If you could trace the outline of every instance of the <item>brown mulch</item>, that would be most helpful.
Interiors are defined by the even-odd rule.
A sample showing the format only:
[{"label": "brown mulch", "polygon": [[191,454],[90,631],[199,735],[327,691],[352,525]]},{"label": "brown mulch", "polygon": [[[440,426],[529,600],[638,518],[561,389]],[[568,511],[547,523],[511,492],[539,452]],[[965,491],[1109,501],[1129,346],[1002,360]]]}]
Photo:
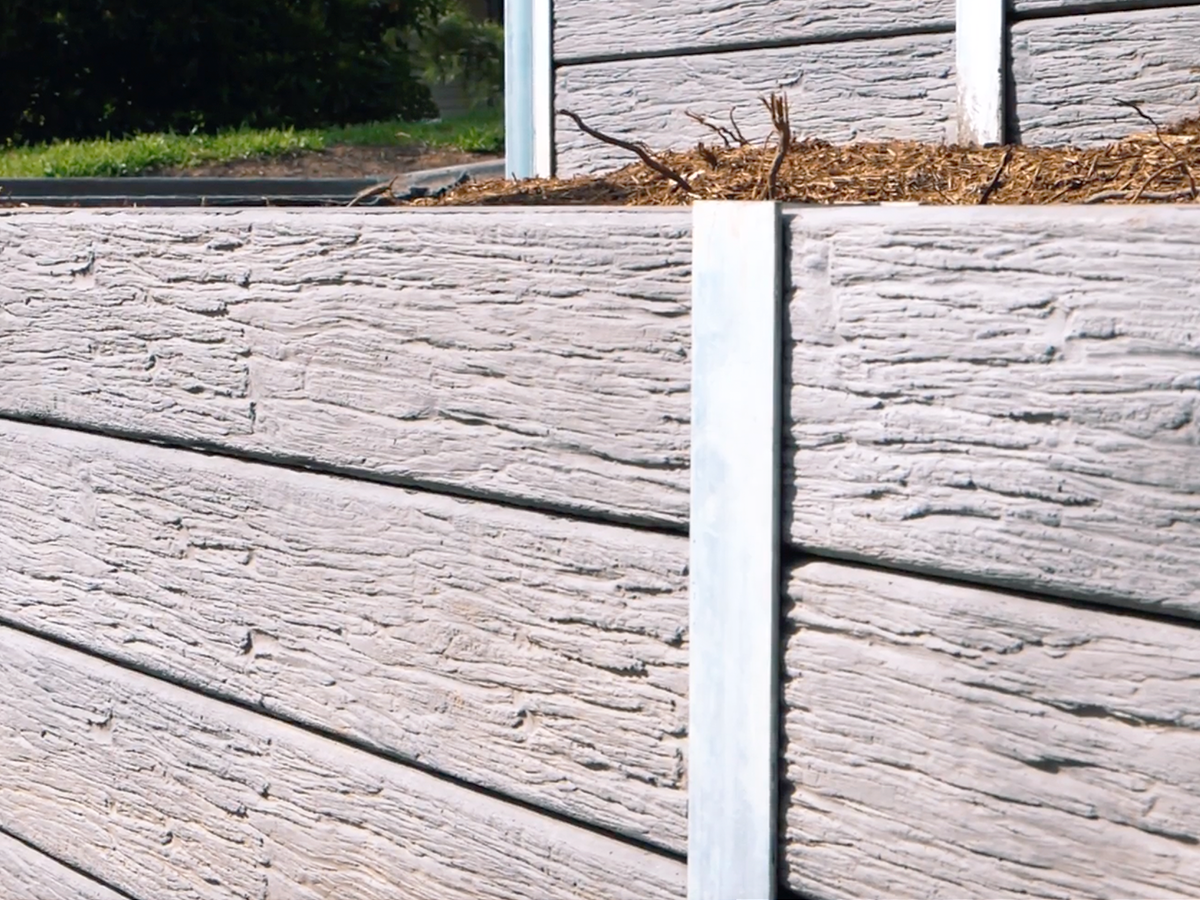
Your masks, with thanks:
[{"label": "brown mulch", "polygon": [[[913,202],[942,205],[1011,204],[1074,204],[1200,202],[1200,121],[1199,117],[1098,148],[1015,146],[976,148],[897,141],[838,145],[816,140],[791,140],[780,163],[774,192],[769,191],[769,173],[778,156],[778,139],[760,145],[703,145],[686,152],[652,154],[659,169],[666,167],[670,176],[639,161],[611,173],[562,179],[493,180],[465,184],[441,196],[408,201],[407,205],[583,205],[666,206],[687,205],[696,199],[768,199],[815,204],[878,202]],[[692,190],[679,186],[680,177]]]},{"label": "brown mulch", "polygon": [[319,151],[307,151],[276,158],[257,158],[152,171],[144,174],[158,176],[209,177],[326,178],[389,177],[401,173],[473,163],[502,158],[495,155],[454,150],[430,149],[420,145],[398,146],[350,146],[338,145]]}]

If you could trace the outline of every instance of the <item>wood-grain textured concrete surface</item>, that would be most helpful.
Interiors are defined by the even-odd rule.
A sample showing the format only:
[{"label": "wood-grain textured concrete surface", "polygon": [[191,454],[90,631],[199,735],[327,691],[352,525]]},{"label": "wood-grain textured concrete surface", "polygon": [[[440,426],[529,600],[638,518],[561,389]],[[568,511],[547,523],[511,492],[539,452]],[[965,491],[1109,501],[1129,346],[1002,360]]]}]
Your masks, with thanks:
[{"label": "wood-grain textured concrete surface", "polygon": [[389,900],[439,900],[450,897],[545,899],[683,898],[685,864],[502,801],[259,715],[10,629],[0,628],[0,799],[0,827],[141,900],[259,898]]},{"label": "wood-grain textured concrete surface", "polygon": [[784,865],[789,886],[807,897],[928,897],[991,900],[998,897],[1091,898],[1189,898],[1200,892],[1200,634],[1193,624],[1163,621],[828,562],[795,565],[788,586],[785,700]]},{"label": "wood-grain textured concrete surface", "polygon": [[687,539],[333,477],[55,429],[0,421],[0,620],[42,633],[195,687],[343,737],[520,800],[680,852],[686,848]]}]

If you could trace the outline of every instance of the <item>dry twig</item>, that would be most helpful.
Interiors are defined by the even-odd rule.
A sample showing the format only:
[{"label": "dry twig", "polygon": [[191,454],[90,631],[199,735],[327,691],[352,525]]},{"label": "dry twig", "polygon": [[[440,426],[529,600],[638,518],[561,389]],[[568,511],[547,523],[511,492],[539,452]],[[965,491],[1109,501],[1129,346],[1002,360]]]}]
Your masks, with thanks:
[{"label": "dry twig", "polygon": [[351,199],[347,205],[349,207],[355,206],[362,201],[371,197],[385,195],[394,200],[392,189],[399,177],[398,175],[386,182],[382,182],[364,189],[359,192]]},{"label": "dry twig", "polygon": [[[1142,109],[1140,101],[1118,100],[1117,104],[1131,109],[1154,127],[1155,135],[1159,143],[1170,153],[1189,182],[1192,199],[1197,198],[1197,184],[1189,166],[1168,143],[1164,140],[1159,123]],[[1147,181],[1145,187],[1151,182]]]},{"label": "dry twig", "polygon": [[740,146],[749,146],[751,142],[743,134],[734,117],[734,107],[731,107],[729,114],[732,129],[735,136],[738,141]]},{"label": "dry twig", "polygon": [[791,145],[790,111],[786,95],[777,95],[772,93],[769,98],[761,101],[770,114],[773,126],[779,135],[777,151],[767,178],[766,198],[773,201],[777,194],[777,183],[779,171]]},{"label": "dry twig", "polygon": [[668,178],[689,194],[695,194],[694,189],[682,175],[668,167],[655,158],[644,144],[628,142],[605,134],[586,125],[576,113],[566,110],[557,110],[558,115],[570,117],[584,133],[598,140],[634,153],[650,168]]},{"label": "dry twig", "polygon": [[685,114],[694,121],[716,133],[722,140],[726,148],[731,148],[737,138],[730,129],[716,123],[709,121],[706,117],[686,110]]},{"label": "dry twig", "polygon": [[984,186],[980,194],[979,205],[985,205],[991,195],[999,185],[1003,172],[1011,160],[1013,153],[1013,147],[1010,145],[1005,148],[1003,157],[1000,164],[988,184]]},{"label": "dry twig", "polygon": [[1116,200],[1134,202],[1139,199],[1160,202],[1172,202],[1196,197],[1192,188],[1166,192],[1159,192],[1139,191],[1132,199],[1128,191],[1120,190],[1112,190],[1102,191],[1091,195],[1081,201],[1084,204],[1091,204],[1100,203],[1110,200]]}]

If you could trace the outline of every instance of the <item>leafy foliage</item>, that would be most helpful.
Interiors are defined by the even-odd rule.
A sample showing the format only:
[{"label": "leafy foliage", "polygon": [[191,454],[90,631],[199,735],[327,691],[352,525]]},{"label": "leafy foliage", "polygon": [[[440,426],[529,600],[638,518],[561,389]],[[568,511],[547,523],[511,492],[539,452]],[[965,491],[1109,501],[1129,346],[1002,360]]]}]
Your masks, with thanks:
[{"label": "leafy foliage", "polygon": [[350,122],[397,118],[416,119],[436,113],[426,88],[412,74],[407,46],[384,39],[389,30],[410,28],[440,0],[0,0],[0,139],[13,143],[151,132],[209,132],[228,127],[322,127]]},{"label": "leafy foliage", "polygon": [[[430,83],[460,83],[468,96],[476,105],[504,96],[504,33],[502,25],[476,19],[468,13],[459,0],[431,0],[429,5],[408,33],[408,43],[424,78]],[[394,32],[388,38],[396,41]]]}]

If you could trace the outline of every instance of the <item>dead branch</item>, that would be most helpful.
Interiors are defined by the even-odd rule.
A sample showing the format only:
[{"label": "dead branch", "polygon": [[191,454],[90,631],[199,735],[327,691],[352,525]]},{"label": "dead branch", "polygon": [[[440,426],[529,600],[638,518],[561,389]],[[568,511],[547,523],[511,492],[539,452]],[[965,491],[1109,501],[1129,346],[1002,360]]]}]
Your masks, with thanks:
[{"label": "dead branch", "polygon": [[722,140],[727,148],[731,148],[736,137],[728,128],[710,121],[704,116],[685,110],[685,114],[694,121],[716,133]]},{"label": "dead branch", "polygon": [[768,175],[766,193],[768,201],[776,199],[778,174],[791,145],[790,111],[786,95],[777,95],[773,92],[768,100],[764,97],[761,101],[770,114],[774,129],[779,135],[778,148]]},{"label": "dead branch", "polygon": [[1116,104],[1133,110],[1137,115],[1152,125],[1155,130],[1155,134],[1161,138],[1160,127],[1157,121],[1143,110],[1141,101],[1135,101],[1116,99]]},{"label": "dead branch", "polygon": [[387,182],[383,182],[366,188],[357,193],[349,202],[347,206],[352,207],[364,200],[375,196],[386,195],[390,196],[394,201],[394,196],[392,196],[392,189],[399,176],[395,176]]},{"label": "dead branch", "polygon": [[1152,172],[1145,180],[1141,187],[1137,191],[1130,199],[1129,203],[1136,203],[1147,191],[1152,184],[1162,175],[1178,167],[1178,163],[1173,163],[1169,165],[1160,167]]},{"label": "dead branch", "polygon": [[634,153],[650,168],[670,179],[677,185],[689,194],[695,194],[694,190],[688,181],[680,174],[676,172],[655,158],[644,144],[628,142],[605,134],[587,126],[576,113],[566,110],[556,110],[557,114],[570,118],[586,134],[603,142]]},{"label": "dead branch", "polygon": [[1054,203],[1072,191],[1077,189],[1083,186],[1083,182],[1071,182],[1057,191],[1052,195],[1041,203],[1044,205],[1049,205]]},{"label": "dead branch", "polygon": [[[1158,192],[1142,191],[1137,193],[1137,199],[1161,202],[1171,202],[1184,199],[1194,199],[1195,195],[1192,188],[1166,192]],[[1091,204],[1100,203],[1110,200],[1118,200],[1123,201],[1130,198],[1130,192],[1123,190],[1106,190],[1091,195],[1081,201],[1084,204]]]},{"label": "dead branch", "polygon": [[995,191],[999,184],[1003,173],[1011,160],[1013,153],[1013,147],[1010,145],[1006,147],[1002,160],[995,173],[987,185],[982,189],[979,200],[979,205],[985,205],[993,192]]},{"label": "dead branch", "polygon": [[1140,101],[1121,100],[1117,99],[1117,104],[1130,109],[1153,126],[1157,140],[1172,156],[1188,181],[1192,198],[1197,198],[1197,183],[1186,161],[1181,158],[1175,150],[1164,140],[1159,123],[1142,109]]},{"label": "dead branch", "polygon": [[743,134],[734,117],[734,108],[732,106],[729,113],[732,130],[740,146],[749,146],[751,142]]}]

